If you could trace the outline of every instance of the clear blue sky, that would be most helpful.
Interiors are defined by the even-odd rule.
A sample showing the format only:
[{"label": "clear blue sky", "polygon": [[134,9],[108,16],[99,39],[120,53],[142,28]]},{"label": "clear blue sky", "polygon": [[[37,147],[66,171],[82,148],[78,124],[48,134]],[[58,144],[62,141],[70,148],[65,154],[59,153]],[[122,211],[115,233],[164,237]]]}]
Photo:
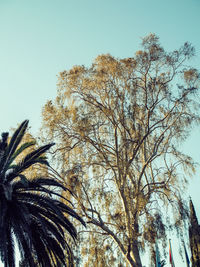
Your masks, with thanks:
[{"label": "clear blue sky", "polygon": [[[158,35],[163,46],[169,50],[176,49],[186,41],[192,42],[196,49],[196,58],[190,63],[200,69],[200,0],[194,0],[100,0],[19,0],[0,0],[0,110],[0,132],[8,130],[28,117],[34,133],[38,132],[41,121],[41,110],[46,101],[56,96],[56,76],[59,72],[78,64],[89,65],[96,56],[103,53],[110,53],[117,57],[131,57],[139,47],[142,37],[152,32]],[[196,129],[184,149],[200,163],[199,129]],[[200,216],[200,193],[198,193],[200,186],[200,175],[199,169],[189,189],[189,193],[193,199],[196,210]],[[175,267],[183,266],[180,260]],[[178,258],[176,250],[173,254]]]}]

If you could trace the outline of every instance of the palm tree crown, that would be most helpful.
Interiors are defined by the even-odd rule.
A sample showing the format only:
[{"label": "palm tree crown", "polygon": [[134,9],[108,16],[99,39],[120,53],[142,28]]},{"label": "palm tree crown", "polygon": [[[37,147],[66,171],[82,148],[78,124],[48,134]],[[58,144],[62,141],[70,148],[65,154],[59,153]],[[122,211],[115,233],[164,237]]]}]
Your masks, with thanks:
[{"label": "palm tree crown", "polygon": [[66,190],[62,183],[54,178],[50,177],[39,177],[29,180],[24,171],[34,164],[39,163],[48,166],[48,162],[43,155],[54,143],[43,146],[31,152],[25,156],[17,163],[16,158],[26,149],[34,145],[33,141],[21,144],[24,135],[28,125],[28,121],[26,119],[15,132],[8,143],[8,133],[3,133],[0,143],[0,256],[5,267],[15,267],[15,252],[14,235],[18,245],[22,259],[26,264],[27,267],[40,266],[44,267],[49,266],[67,266],[65,255],[65,251],[67,251],[69,266],[72,261],[72,252],[65,238],[65,229],[74,240],[77,234],[74,226],[65,215],[69,215],[79,220],[83,224],[85,223],[70,206],[63,203],[60,191],[55,188],[59,189]]}]

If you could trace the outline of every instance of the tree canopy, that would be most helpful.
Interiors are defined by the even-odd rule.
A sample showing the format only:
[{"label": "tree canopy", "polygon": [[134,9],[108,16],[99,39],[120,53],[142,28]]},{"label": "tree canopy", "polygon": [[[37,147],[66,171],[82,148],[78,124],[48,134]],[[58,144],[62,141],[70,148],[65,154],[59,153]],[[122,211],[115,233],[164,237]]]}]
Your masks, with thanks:
[{"label": "tree canopy", "polygon": [[[70,201],[67,205],[62,202],[63,197],[59,191],[67,189],[62,182],[49,175],[41,176],[41,172],[37,172],[37,176],[32,177],[32,173],[27,171],[31,166],[39,164],[40,167],[44,165],[49,169],[49,165],[44,153],[52,147],[53,143],[35,149],[31,149],[36,143],[32,141],[22,143],[29,121],[24,121],[14,133],[10,139],[8,133],[3,133],[0,143],[0,241],[0,257],[5,267],[15,267],[15,244],[14,240],[16,239],[23,264],[28,267],[39,266],[43,267],[50,266],[72,266],[73,262],[73,254],[66,238],[64,230],[74,239],[77,237],[76,229],[67,216],[68,215],[84,224],[84,222],[78,214],[70,206]],[[23,152],[27,149],[32,151],[28,153]],[[67,250],[68,260],[64,255]]]},{"label": "tree canopy", "polygon": [[[54,138],[58,142],[55,156],[66,180],[77,197],[77,212],[85,218],[90,226],[88,230],[82,234],[84,245],[82,251],[84,255],[85,266],[98,266],[110,266],[115,262],[126,261],[128,265],[142,267],[141,252],[150,247],[152,252],[152,260],[154,253],[153,246],[157,240],[166,246],[166,232],[169,227],[182,228],[188,217],[188,207],[184,204],[183,193],[189,176],[194,170],[194,165],[192,159],[181,151],[182,144],[200,118],[198,93],[199,87],[199,74],[197,70],[185,64],[194,54],[194,49],[189,43],[185,43],[181,48],[171,52],[165,51],[156,35],[151,34],[142,39],[142,49],[136,52],[134,57],[119,59],[108,54],[98,56],[90,67],[76,66],[70,70],[61,72],[58,77],[58,92],[56,100],[47,102],[43,110],[44,130],[46,137]],[[164,216],[169,211],[173,211],[173,216]]]}]

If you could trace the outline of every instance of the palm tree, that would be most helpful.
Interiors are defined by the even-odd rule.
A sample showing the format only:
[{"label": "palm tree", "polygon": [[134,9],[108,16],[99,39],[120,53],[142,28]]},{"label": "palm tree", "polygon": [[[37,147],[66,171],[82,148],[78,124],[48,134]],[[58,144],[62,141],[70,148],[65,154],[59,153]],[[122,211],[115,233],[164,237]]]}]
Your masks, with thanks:
[{"label": "palm tree", "polygon": [[69,265],[71,267],[73,254],[65,238],[66,230],[75,241],[77,235],[75,227],[65,215],[69,215],[78,220],[83,224],[85,223],[70,206],[63,203],[62,199],[61,190],[67,190],[62,183],[54,178],[50,177],[38,177],[32,180],[28,179],[26,170],[31,166],[38,163],[49,167],[48,162],[43,155],[54,143],[43,146],[31,152],[25,156],[17,163],[16,158],[26,149],[34,145],[33,141],[21,144],[24,135],[28,125],[28,121],[26,119],[15,132],[8,143],[8,133],[3,133],[0,143],[0,256],[5,267],[15,267],[15,247],[14,236],[17,242],[21,256],[22,261],[27,267],[40,266],[44,267],[51,266],[68,266],[65,256],[65,252],[67,251]]}]

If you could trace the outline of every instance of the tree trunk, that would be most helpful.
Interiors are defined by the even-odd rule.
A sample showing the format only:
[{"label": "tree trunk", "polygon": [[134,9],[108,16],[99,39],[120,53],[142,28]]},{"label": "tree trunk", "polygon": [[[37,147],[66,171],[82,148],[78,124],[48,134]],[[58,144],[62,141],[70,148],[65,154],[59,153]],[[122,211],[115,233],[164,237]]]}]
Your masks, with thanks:
[{"label": "tree trunk", "polygon": [[139,254],[139,250],[137,245],[133,245],[132,251],[131,251],[130,255],[131,257],[134,261],[136,266],[138,267],[142,267],[141,259]]},{"label": "tree trunk", "polygon": [[133,267],[142,267],[142,264],[141,259],[139,254],[139,250],[137,244],[133,244],[132,246],[132,250],[131,248],[129,252],[128,250],[127,256],[127,260],[129,264]]}]

